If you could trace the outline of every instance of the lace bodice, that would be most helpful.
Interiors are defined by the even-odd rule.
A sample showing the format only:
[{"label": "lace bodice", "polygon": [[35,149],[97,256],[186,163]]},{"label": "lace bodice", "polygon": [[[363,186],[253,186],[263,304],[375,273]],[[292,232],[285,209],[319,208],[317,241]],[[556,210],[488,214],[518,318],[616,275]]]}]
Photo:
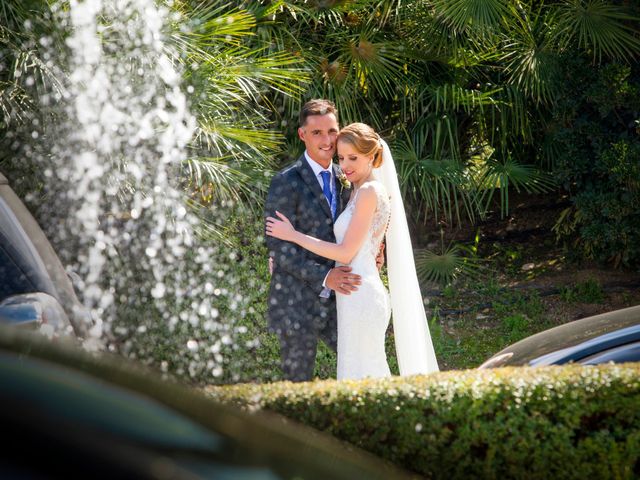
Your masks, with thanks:
[{"label": "lace bodice", "polygon": [[[387,193],[384,187],[379,181],[374,180],[365,183],[365,185],[373,187],[376,193],[377,199],[375,214],[364,243],[351,263],[351,265],[363,263],[369,266],[372,260],[375,267],[375,260],[388,225],[390,217],[390,201]],[[354,195],[336,221],[334,227],[334,232],[338,243],[342,242],[352,218],[360,189]]]}]

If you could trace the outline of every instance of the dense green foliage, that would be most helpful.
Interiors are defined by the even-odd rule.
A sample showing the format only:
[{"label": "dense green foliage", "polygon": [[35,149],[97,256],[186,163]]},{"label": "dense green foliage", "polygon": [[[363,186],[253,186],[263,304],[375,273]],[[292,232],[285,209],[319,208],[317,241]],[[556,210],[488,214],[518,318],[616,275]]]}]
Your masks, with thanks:
[{"label": "dense green foliage", "polygon": [[[154,13],[155,1],[149,0],[147,13],[142,2],[103,3],[94,12],[89,4],[39,0],[27,2],[8,0],[0,6],[0,156],[2,170],[20,196],[26,199],[64,264],[83,276],[91,259],[82,252],[83,242],[96,242],[79,224],[69,228],[63,219],[74,218],[86,199],[74,203],[68,196],[75,186],[55,181],[52,172],[74,171],[78,158],[88,151],[96,154],[91,166],[101,170],[100,186],[110,185],[109,193],[101,197],[101,229],[118,233],[116,241],[105,240],[105,266],[100,272],[101,304],[95,311],[96,328],[90,331],[110,349],[188,379],[204,380],[221,376],[222,350],[236,342],[236,323],[244,318],[246,304],[256,300],[239,292],[235,265],[233,232],[227,226],[234,204],[260,197],[281,138],[271,127],[270,110],[264,103],[265,94],[275,91],[282,95],[297,95],[307,75],[298,67],[299,60],[286,52],[268,52],[256,41],[250,47],[244,40],[255,33],[255,17],[244,9],[220,2],[158,2],[157,18],[162,19],[163,59],[137,37],[141,30],[140,18]],[[145,197],[153,205],[157,165],[164,162],[159,154],[171,131],[161,120],[150,122],[151,132],[145,132],[143,109],[127,111],[128,105],[166,105],[168,115],[181,107],[170,102],[174,94],[155,69],[162,60],[168,62],[184,79],[182,87],[188,93],[194,133],[181,155],[172,155],[168,184],[182,191],[184,202],[200,220],[191,249],[178,262],[173,255],[180,247],[160,257],[167,262],[164,269],[151,267],[156,253],[144,254],[154,236],[154,228],[163,221],[136,214],[135,199]],[[100,104],[100,120],[111,115],[138,125],[139,131],[120,129],[104,136],[108,140],[84,145],[73,135],[79,125],[73,106],[81,104],[89,111],[93,105],[78,100],[85,86],[72,83],[81,55],[70,49],[74,9],[98,24],[97,80],[109,78],[99,86],[106,89],[112,79],[125,77],[130,101],[119,102],[114,97]],[[80,278],[78,295],[90,306],[90,288],[81,288],[86,278]],[[136,135],[150,136],[148,143],[133,144]],[[242,213],[255,219],[256,210]],[[153,293],[157,284],[165,294]],[[104,126],[94,117],[97,130]],[[202,259],[205,247],[209,258]]]},{"label": "dense green foliage", "polygon": [[571,197],[572,205],[559,220],[555,228],[560,237],[572,243],[585,257],[616,265],[632,266],[640,264],[640,70],[639,64],[627,65],[611,63],[595,68],[581,58],[566,59],[564,70],[564,91],[554,112],[552,141],[558,151],[555,168]]},{"label": "dense green foliage", "polygon": [[[313,96],[328,97],[337,104],[343,124],[361,120],[376,127],[392,144],[407,199],[415,207],[411,210],[420,220],[445,219],[450,222],[465,216],[474,220],[492,206],[494,191],[500,190],[500,209],[508,211],[508,185],[529,191],[545,191],[551,183],[516,146],[530,144],[533,116],[527,110],[549,103],[549,73],[537,60],[522,66],[530,52],[518,47],[517,38],[527,35],[526,30],[553,15],[552,6],[541,12],[498,7],[487,2],[490,14],[460,6],[452,10],[443,2],[360,1],[321,5],[315,2],[284,2],[273,18],[276,26],[295,33],[287,36],[270,24],[268,30],[278,48],[299,52],[312,76],[306,98],[276,98],[274,102],[284,117],[285,131],[292,145],[291,157],[301,151],[295,136],[295,116],[301,101]],[[266,29],[258,22],[258,32]]]},{"label": "dense green foliage", "polygon": [[[310,76],[305,96],[273,97],[276,119],[288,140],[283,162],[291,161],[303,148],[296,136],[296,115],[301,102],[312,97],[328,97],[337,103],[343,124],[355,121],[371,123],[391,142],[409,210],[417,223],[455,225],[464,217],[473,222],[494,209],[508,215],[510,191],[545,192],[559,198],[569,191],[575,208],[560,219],[558,230],[579,241],[582,257],[608,260],[614,265],[637,266],[637,187],[626,179],[637,169],[635,119],[637,98],[629,103],[608,103],[608,115],[594,103],[613,101],[606,89],[617,88],[617,97],[632,96],[639,86],[637,75],[622,74],[632,68],[640,52],[638,7],[628,2],[581,0],[553,2],[522,2],[413,0],[408,2],[367,0],[355,2],[255,2],[250,8],[257,18],[257,38],[269,40],[272,51],[294,51]],[[444,282],[474,270],[474,258],[458,244],[438,252],[425,251],[416,256],[423,278],[439,278]],[[604,139],[613,126],[629,133],[615,148],[606,141],[580,152],[580,160],[575,159],[570,147],[595,135]],[[620,173],[598,187],[578,179],[592,174],[605,178],[614,170]],[[599,77],[594,72],[613,68],[617,71]],[[626,125],[612,125],[614,117],[622,118]]]},{"label": "dense green foliage", "polygon": [[395,377],[391,379],[335,382],[331,381],[295,384],[282,382],[269,385],[243,385],[206,389],[216,399],[250,408],[271,410],[329,433],[430,478],[518,478],[537,479],[560,478],[636,479],[640,472],[640,365],[629,364],[621,366],[580,367],[576,366],[533,369],[513,368],[490,371],[465,371],[413,377]]}]

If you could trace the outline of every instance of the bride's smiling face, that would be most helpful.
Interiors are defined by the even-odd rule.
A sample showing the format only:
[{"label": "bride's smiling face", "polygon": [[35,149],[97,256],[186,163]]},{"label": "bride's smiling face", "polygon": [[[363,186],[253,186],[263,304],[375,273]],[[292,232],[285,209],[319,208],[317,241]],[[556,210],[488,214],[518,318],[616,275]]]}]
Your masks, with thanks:
[{"label": "bride's smiling face", "polygon": [[349,142],[338,140],[337,147],[339,164],[343,172],[349,181],[358,186],[370,176],[372,169],[373,156],[367,156],[358,150]]}]

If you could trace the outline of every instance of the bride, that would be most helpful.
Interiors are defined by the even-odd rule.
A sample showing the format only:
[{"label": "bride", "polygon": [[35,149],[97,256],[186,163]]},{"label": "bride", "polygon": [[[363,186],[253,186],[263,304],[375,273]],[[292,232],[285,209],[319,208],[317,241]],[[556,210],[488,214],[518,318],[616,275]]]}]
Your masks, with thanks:
[{"label": "bride", "polygon": [[[360,123],[353,123],[341,130],[337,140],[338,160],[343,173],[354,187],[349,202],[334,224],[334,231],[337,243],[326,242],[296,231],[285,215],[275,212],[279,218],[267,217],[266,234],[296,244],[316,254],[335,261],[340,265],[350,265],[362,278],[362,283],[358,290],[349,295],[336,294],[338,329],[337,379],[358,379],[366,377],[385,377],[390,375],[385,352],[385,335],[392,312],[397,356],[401,376],[438,371],[438,366],[429,332],[414,265],[410,238],[395,168],[388,146],[370,126]],[[385,289],[376,266],[376,255],[385,236],[390,294]]]}]

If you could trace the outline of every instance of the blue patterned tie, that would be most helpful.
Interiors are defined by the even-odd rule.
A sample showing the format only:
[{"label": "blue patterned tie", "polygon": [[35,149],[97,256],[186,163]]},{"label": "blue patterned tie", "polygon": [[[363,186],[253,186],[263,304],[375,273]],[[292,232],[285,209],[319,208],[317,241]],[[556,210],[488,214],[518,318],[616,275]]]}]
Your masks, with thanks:
[{"label": "blue patterned tie", "polygon": [[331,190],[331,175],[329,171],[322,171],[321,173],[323,181],[323,192],[328,201],[330,208],[332,207],[332,202],[333,198]]}]

